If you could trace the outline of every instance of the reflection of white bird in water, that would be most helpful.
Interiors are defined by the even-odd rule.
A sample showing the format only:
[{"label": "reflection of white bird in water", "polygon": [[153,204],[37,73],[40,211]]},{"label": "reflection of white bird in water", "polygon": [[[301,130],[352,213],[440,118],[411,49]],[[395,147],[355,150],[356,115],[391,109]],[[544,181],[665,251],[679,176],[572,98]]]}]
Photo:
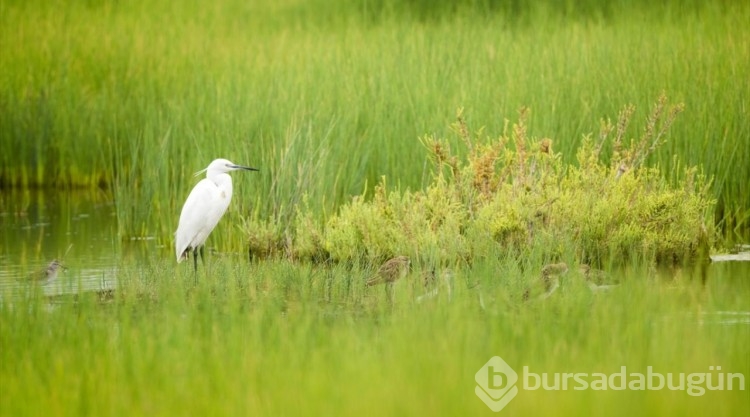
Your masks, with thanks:
[{"label": "reflection of white bird in water", "polygon": [[227,209],[232,197],[232,180],[228,173],[237,170],[259,171],[257,169],[237,165],[225,159],[216,159],[204,170],[199,171],[196,175],[206,171],[206,178],[197,183],[189,195],[182,209],[177,230],[175,234],[175,245],[177,262],[187,259],[191,250],[193,254],[195,271],[197,272],[197,260],[199,249],[203,260],[203,246],[207,238]]},{"label": "reflection of white bird in water", "polygon": [[46,285],[52,282],[57,279],[60,270],[68,269],[59,262],[59,261],[55,259],[44,269],[39,271],[34,272],[27,276],[27,280],[41,284]]},{"label": "reflection of white bird in water", "polygon": [[537,298],[541,300],[549,298],[559,287],[559,277],[568,271],[567,263],[561,262],[560,263],[550,264],[544,266],[541,271],[541,275],[538,282],[533,284],[532,288],[527,288],[524,293],[523,299],[527,300],[530,298],[533,287],[540,288],[544,292],[537,297]]}]

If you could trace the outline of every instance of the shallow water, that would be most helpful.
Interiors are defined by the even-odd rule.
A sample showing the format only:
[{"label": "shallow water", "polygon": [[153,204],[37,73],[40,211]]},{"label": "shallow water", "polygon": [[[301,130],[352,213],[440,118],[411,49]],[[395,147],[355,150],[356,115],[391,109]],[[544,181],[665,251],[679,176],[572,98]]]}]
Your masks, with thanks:
[{"label": "shallow water", "polygon": [[45,294],[50,295],[68,292],[114,288],[116,284],[117,265],[121,255],[121,246],[117,237],[115,208],[111,196],[104,192],[78,191],[54,192],[34,190],[0,193],[0,290],[4,293],[27,287],[29,274],[44,270],[53,259],[59,259],[67,269],[59,273],[57,279],[41,286]]},{"label": "shallow water", "polygon": [[[68,269],[60,273],[58,279],[40,287],[46,296],[85,291],[96,291],[116,288],[118,267],[127,255],[128,262],[149,262],[149,258],[160,255],[171,256],[171,251],[157,246],[154,238],[122,243],[118,237],[115,208],[112,196],[102,191],[72,191],[27,190],[0,193],[0,294],[17,293],[29,288],[28,274],[44,270],[53,259],[59,259]],[[730,281],[750,279],[750,247],[740,247],[738,253],[712,255],[713,262],[706,268],[672,270],[657,274],[661,276],[670,276],[707,281],[726,280],[726,285],[735,285]],[[741,324],[750,324],[750,312],[727,312],[727,317],[706,317],[705,320]]]}]

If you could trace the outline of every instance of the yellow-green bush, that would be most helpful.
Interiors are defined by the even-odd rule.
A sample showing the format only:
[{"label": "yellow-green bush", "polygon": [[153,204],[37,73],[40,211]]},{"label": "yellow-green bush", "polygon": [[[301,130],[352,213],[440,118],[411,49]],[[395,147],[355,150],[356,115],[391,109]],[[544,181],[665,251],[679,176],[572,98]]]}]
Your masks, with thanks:
[{"label": "yellow-green bush", "polygon": [[[517,123],[506,127],[498,138],[490,138],[481,130],[471,133],[460,112],[453,128],[458,140],[453,142],[428,136],[422,139],[434,167],[432,180],[423,191],[388,191],[385,178],[377,185],[372,200],[366,201],[364,193],[343,206],[322,226],[313,221],[309,209],[298,210],[297,220],[292,232],[277,234],[275,247],[285,247],[287,255],[299,259],[316,259],[376,261],[402,254],[433,265],[502,254],[540,253],[550,258],[573,252],[581,261],[627,260],[635,257],[664,262],[676,262],[694,257],[711,244],[713,231],[706,221],[714,203],[708,196],[708,181],[693,168],[688,169],[677,183],[671,184],[657,168],[643,166],[647,157],[663,143],[666,133],[682,106],[668,107],[664,97],[660,97],[649,117],[642,135],[626,144],[624,139],[635,108],[627,107],[620,113],[616,126],[604,120],[597,140],[586,138],[577,152],[578,165],[563,165],[561,156],[553,151],[551,139],[536,140],[527,136],[528,109],[521,109]],[[464,156],[451,152],[450,143],[460,143],[467,149]],[[264,228],[247,228],[250,236],[268,236]],[[604,148],[613,149],[608,161],[604,158]],[[270,247],[256,242],[255,246]]]},{"label": "yellow-green bush", "polygon": [[328,221],[325,232],[325,249],[334,260],[344,260],[363,257],[367,260],[376,260],[400,254],[436,262],[440,260],[466,256],[468,249],[462,229],[466,225],[467,215],[465,208],[455,197],[447,185],[438,182],[430,186],[424,192],[395,192],[387,193],[385,180],[376,187],[374,199],[370,202],[365,202],[362,197],[357,197],[349,204],[341,208],[340,212]]}]

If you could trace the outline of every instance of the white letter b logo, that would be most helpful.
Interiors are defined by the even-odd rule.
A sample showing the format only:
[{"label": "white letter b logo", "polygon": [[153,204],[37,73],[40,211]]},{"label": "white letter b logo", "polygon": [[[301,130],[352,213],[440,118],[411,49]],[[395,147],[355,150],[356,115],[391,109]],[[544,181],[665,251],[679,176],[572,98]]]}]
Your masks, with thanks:
[{"label": "white letter b logo", "polygon": [[478,371],[475,375],[475,380],[477,384],[475,388],[475,393],[493,412],[498,412],[504,408],[518,393],[518,389],[515,385],[518,379],[518,375],[503,359],[498,356],[494,356],[483,366]]}]

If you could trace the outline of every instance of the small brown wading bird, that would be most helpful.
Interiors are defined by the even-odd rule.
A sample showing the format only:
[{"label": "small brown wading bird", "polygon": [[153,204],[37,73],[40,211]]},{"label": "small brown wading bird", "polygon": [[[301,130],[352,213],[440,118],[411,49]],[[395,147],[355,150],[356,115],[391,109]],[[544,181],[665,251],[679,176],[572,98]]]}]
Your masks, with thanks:
[{"label": "small brown wading bird", "polygon": [[405,256],[397,256],[387,261],[378,269],[377,273],[367,280],[366,285],[368,286],[372,286],[384,283],[392,283],[405,276],[409,269],[410,263],[410,259]]},{"label": "small brown wading bird", "polygon": [[439,294],[441,288],[444,284],[448,300],[450,302],[452,298],[453,274],[450,269],[444,269],[438,275],[434,268],[423,271],[421,275],[422,277],[422,283],[424,288],[427,292],[417,297],[415,302],[419,303],[427,299],[433,298]]},{"label": "small brown wading bird", "polygon": [[68,269],[55,258],[44,270],[36,271],[27,276],[27,280],[29,281],[38,283],[42,285],[46,285],[52,282],[57,279],[60,270]]},{"label": "small brown wading bird", "polygon": [[578,269],[581,275],[592,292],[601,292],[608,291],[618,286],[617,284],[605,284],[608,280],[608,275],[602,270],[592,268],[586,264],[581,264]]},{"label": "small brown wading bird", "polygon": [[[566,263],[562,262],[561,263],[549,264],[544,266],[541,271],[541,275],[539,281],[544,292],[536,298],[541,300],[549,298],[558,288],[560,284],[558,278],[568,272],[568,267]],[[528,300],[531,295],[531,289],[527,289],[524,293],[523,299]]]},{"label": "small brown wading bird", "polygon": [[405,256],[397,256],[387,261],[378,269],[377,273],[366,281],[366,286],[372,286],[380,284],[386,284],[386,292],[389,302],[392,302],[392,288],[394,283],[408,273],[410,265],[410,259]]}]

